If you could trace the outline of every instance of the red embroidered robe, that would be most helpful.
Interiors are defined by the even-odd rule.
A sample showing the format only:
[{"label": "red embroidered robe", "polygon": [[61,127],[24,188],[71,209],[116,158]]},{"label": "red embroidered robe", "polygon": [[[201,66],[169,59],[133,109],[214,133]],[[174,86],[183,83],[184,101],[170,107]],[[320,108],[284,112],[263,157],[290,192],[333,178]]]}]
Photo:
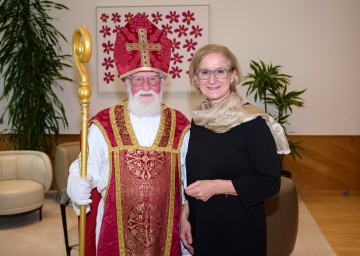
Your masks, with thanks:
[{"label": "red embroidered robe", "polygon": [[[176,110],[168,108],[164,105],[159,128],[154,142],[151,147],[143,147],[139,145],[131,125],[129,112],[127,110],[127,100],[122,104],[102,111],[92,118],[90,123],[95,123],[101,130],[108,145],[110,166],[109,182],[104,203],[104,213],[99,238],[97,255],[101,256],[120,255],[148,255],[154,256],[167,255],[176,256],[181,255],[179,232],[179,220],[181,205],[181,190],[180,150],[182,140],[189,127],[189,122],[185,116]],[[97,211],[97,207],[100,197],[96,189],[94,189],[92,195],[93,202],[91,206],[91,210],[87,217],[86,236],[86,255],[96,255],[95,242],[95,226]]]}]

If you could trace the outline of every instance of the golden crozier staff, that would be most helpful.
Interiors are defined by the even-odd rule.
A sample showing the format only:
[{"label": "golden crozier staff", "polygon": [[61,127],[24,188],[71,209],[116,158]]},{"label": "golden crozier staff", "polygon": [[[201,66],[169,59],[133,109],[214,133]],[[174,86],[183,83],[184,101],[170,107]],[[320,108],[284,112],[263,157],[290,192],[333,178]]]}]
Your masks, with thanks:
[{"label": "golden crozier staff", "polygon": [[[73,35],[72,42],[73,55],[76,66],[80,74],[81,78],[80,87],[78,91],[78,95],[80,100],[81,110],[81,177],[85,179],[87,174],[87,153],[88,143],[87,139],[88,131],[89,103],[90,103],[91,90],[90,85],[88,81],[88,77],[87,72],[83,64],[89,61],[91,57],[92,51],[92,47],[91,38],[90,34],[88,30],[85,26],[80,25],[80,26],[76,28]],[[86,217],[86,206],[81,204],[80,209],[80,218],[79,241],[79,256],[85,256],[85,239]]]}]

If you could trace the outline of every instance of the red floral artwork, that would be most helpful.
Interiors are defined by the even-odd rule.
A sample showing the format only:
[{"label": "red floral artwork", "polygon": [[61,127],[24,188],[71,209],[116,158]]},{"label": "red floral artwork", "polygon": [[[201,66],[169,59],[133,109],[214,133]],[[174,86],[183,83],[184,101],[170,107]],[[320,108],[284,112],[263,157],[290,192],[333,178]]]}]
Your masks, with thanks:
[{"label": "red floral artwork", "polygon": [[198,44],[197,42],[193,42],[193,39],[187,40],[189,39],[185,39],[185,43],[186,42],[183,46],[183,48],[186,48],[187,50],[187,52],[194,51],[196,49],[196,45]]},{"label": "red floral artwork", "polygon": [[103,81],[105,81],[108,85],[109,83],[114,81],[114,75],[110,73],[112,72],[106,72],[108,73],[104,73],[104,76]]},{"label": "red floral artwork", "polygon": [[121,27],[120,25],[116,25],[112,32],[115,34],[120,31]]},{"label": "red floral artwork", "polygon": [[129,12],[130,13],[126,14],[125,15],[126,22],[131,21],[129,20],[133,20],[132,19],[134,15],[135,14],[133,14]]},{"label": "red floral artwork", "polygon": [[161,26],[163,32],[167,35],[169,34],[173,34],[172,28],[173,27],[168,24],[164,25],[162,25],[162,28]]},{"label": "red floral artwork", "polygon": [[177,40],[175,37],[172,41],[172,45],[171,46],[173,54],[177,49],[180,49],[180,45],[181,43],[182,42],[178,41]]},{"label": "red floral artwork", "polygon": [[160,20],[161,22],[162,20],[162,13],[161,15],[158,11],[156,14],[153,14],[151,15],[153,19],[152,21],[154,24],[158,24]]},{"label": "red floral artwork", "polygon": [[[169,76],[172,80],[171,84],[175,83],[177,80],[188,79],[187,69],[195,51],[208,42],[207,14],[208,10],[206,6],[171,6],[155,7],[99,7],[97,11],[97,40],[98,57],[98,81],[100,88],[104,88],[119,82],[113,55],[114,53],[114,45],[117,32],[139,12],[144,15],[161,30],[164,32],[171,41],[171,50],[172,54],[169,71]],[[201,16],[206,12],[205,18]]]},{"label": "red floral artwork", "polygon": [[170,11],[170,14],[165,16],[167,17],[165,18],[169,19],[169,22],[172,23],[174,22],[177,23],[179,22],[178,18],[181,16],[177,14],[176,11]]},{"label": "red floral artwork", "polygon": [[106,58],[104,58],[104,61],[102,65],[103,67],[104,65],[107,71],[109,68],[113,68],[114,67],[113,62],[114,64],[114,60],[110,57]]},{"label": "red floral artwork", "polygon": [[174,65],[178,63],[182,63],[183,62],[182,59],[184,56],[179,55],[179,53],[175,53],[171,59],[171,62],[172,60]]},{"label": "red floral artwork", "polygon": [[102,13],[100,17],[100,20],[105,23],[108,21],[106,20],[110,17],[105,13]]},{"label": "red floral artwork", "polygon": [[106,26],[102,26],[102,30],[101,28],[100,32],[103,36],[103,38],[107,38],[106,37],[111,35],[110,31],[110,27]]},{"label": "red floral artwork", "polygon": [[178,33],[178,34],[179,39],[182,35],[187,36],[187,32],[188,28],[186,27],[184,26],[186,25],[179,25],[179,28],[175,29],[174,32],[177,33]]},{"label": "red floral artwork", "polygon": [[194,35],[195,38],[203,36],[202,35],[201,30],[202,32],[203,28],[200,28],[198,24],[195,28],[195,26],[192,26],[192,32],[191,30],[190,35]]},{"label": "red floral artwork", "polygon": [[108,54],[114,50],[113,46],[115,45],[109,41],[107,43],[103,42],[105,43],[102,43],[103,48],[104,48],[103,52],[107,54]]},{"label": "red floral artwork", "polygon": [[117,13],[112,13],[112,19],[111,19],[114,23],[118,23],[121,22],[121,15],[120,15],[116,12]]},{"label": "red floral artwork", "polygon": [[185,18],[182,21],[182,22],[188,24],[186,25],[191,25],[189,24],[193,21],[195,21],[194,14],[195,13],[192,13],[188,10],[187,12],[183,12],[182,15]]},{"label": "red floral artwork", "polygon": [[171,67],[171,71],[170,69],[169,73],[172,77],[173,79],[178,78],[182,77],[181,76],[182,69],[181,69],[177,66],[173,67]]}]

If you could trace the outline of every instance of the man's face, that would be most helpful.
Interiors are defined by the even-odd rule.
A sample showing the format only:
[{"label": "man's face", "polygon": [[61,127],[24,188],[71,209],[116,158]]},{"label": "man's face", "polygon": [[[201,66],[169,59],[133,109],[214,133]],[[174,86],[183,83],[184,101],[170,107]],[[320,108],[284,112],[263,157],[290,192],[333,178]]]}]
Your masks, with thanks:
[{"label": "man's face", "polygon": [[139,92],[139,98],[145,101],[151,100],[149,98],[153,97],[154,93],[158,95],[160,94],[161,90],[161,79],[162,79],[160,74],[156,72],[145,72],[141,71],[143,72],[138,72],[133,74],[129,76],[130,82],[130,88],[131,86],[130,92],[133,96],[137,95]]},{"label": "man's face", "polygon": [[126,79],[130,79],[127,82],[129,97],[129,108],[130,112],[138,116],[153,116],[158,114],[161,112],[162,92],[162,87],[163,79],[159,73],[155,72],[142,72],[144,71],[135,73]]}]

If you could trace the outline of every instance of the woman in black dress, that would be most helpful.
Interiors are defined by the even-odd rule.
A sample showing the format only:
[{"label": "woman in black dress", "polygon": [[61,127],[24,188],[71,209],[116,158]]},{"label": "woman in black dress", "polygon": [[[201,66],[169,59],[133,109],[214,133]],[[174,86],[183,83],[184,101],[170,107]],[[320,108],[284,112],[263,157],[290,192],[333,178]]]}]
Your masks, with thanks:
[{"label": "woman in black dress", "polygon": [[211,44],[203,47],[196,52],[190,65],[189,72],[191,82],[207,99],[192,112],[192,121],[188,152],[186,158],[187,180],[188,186],[185,190],[187,197],[181,215],[180,236],[183,243],[190,253],[197,256],[233,256],[266,255],[266,220],[264,206],[264,200],[277,193],[280,187],[280,173],[277,153],[289,153],[289,147],[282,127],[263,111],[249,104],[245,103],[237,92],[235,86],[241,82],[241,73],[235,55],[224,46]]}]

